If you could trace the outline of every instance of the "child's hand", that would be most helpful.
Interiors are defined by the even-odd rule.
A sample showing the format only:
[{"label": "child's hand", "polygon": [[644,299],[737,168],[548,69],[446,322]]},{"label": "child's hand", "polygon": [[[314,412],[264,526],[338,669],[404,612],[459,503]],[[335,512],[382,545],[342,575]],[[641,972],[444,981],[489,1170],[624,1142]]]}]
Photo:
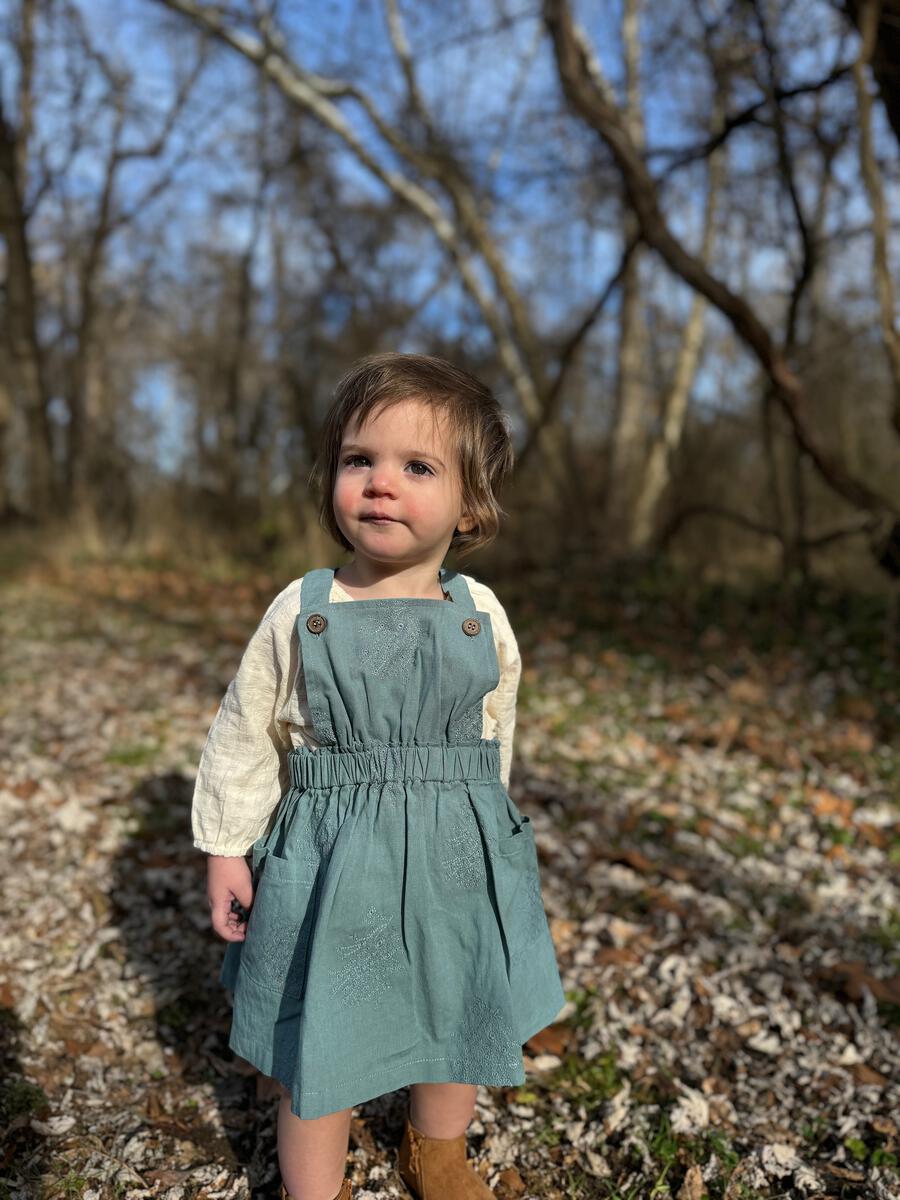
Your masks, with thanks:
[{"label": "child's hand", "polygon": [[208,855],[207,891],[213,930],[228,942],[244,941],[247,920],[253,901],[253,888],[251,871],[246,859],[241,857]]}]

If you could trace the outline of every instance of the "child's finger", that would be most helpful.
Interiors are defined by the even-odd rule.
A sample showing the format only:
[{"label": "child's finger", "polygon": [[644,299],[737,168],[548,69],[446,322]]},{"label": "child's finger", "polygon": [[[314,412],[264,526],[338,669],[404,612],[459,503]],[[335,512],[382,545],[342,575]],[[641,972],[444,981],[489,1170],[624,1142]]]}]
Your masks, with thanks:
[{"label": "child's finger", "polygon": [[249,914],[249,909],[242,905],[238,899],[229,893],[225,898],[210,901],[210,906],[212,910],[212,924],[214,931],[227,940],[232,941],[243,940],[246,931]]}]

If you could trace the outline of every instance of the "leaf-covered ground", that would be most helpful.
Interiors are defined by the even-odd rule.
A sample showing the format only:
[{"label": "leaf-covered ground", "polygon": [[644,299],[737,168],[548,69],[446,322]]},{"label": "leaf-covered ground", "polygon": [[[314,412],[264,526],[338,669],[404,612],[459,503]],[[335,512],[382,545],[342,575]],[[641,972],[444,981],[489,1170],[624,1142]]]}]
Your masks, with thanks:
[{"label": "leaf-covered ground", "polygon": [[[495,582],[516,626],[525,663],[511,792],[536,825],[545,901],[568,999],[562,1018],[526,1046],[526,1086],[481,1089],[468,1152],[501,1200],[674,1197],[678,1200],[900,1196],[900,964],[898,672],[892,631],[878,605],[840,601],[813,612],[801,634],[778,630],[745,599],[715,593],[691,604],[636,586],[626,598],[569,593],[559,581],[540,581],[530,600]],[[204,856],[190,846],[191,785],[206,731],[255,621],[286,578],[210,579],[153,566],[17,565],[0,589],[0,812],[7,849],[0,938],[0,1198],[277,1197],[273,1095],[227,1049],[229,1009],[216,977],[224,945],[209,928]],[[406,1100],[401,1091],[355,1109],[348,1166],[360,1198],[408,1196],[394,1170]]]}]

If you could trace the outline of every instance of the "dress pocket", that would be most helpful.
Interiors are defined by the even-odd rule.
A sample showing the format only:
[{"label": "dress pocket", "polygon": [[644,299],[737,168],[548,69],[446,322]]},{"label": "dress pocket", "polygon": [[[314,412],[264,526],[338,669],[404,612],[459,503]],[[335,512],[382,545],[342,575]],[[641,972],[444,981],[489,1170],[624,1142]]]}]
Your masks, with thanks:
[{"label": "dress pocket", "polygon": [[265,857],[263,868],[263,879],[267,876],[272,880],[302,883],[308,881],[314,882],[317,868],[318,860],[310,855],[303,857],[285,857],[269,852]]},{"label": "dress pocket", "polygon": [[543,938],[550,938],[546,914],[543,905],[539,864],[533,825],[528,816],[523,816],[519,827],[499,840],[493,863],[493,874],[499,924],[502,928],[508,960],[517,959]]},{"label": "dress pocket", "polygon": [[530,817],[522,813],[511,799],[507,790],[501,787],[500,796],[495,810],[497,830],[496,851],[503,856],[518,855],[528,843],[534,844],[534,835]]},{"label": "dress pocket", "polygon": [[241,967],[256,984],[283,995],[299,999],[303,994],[309,945],[315,920],[316,875],[305,860],[290,860],[268,853],[260,862],[261,875],[258,882],[242,948]]},{"label": "dress pocket", "polygon": [[522,816],[519,823],[513,831],[498,837],[498,853],[505,857],[519,854],[526,845],[533,842],[534,835],[531,821],[528,816]]}]

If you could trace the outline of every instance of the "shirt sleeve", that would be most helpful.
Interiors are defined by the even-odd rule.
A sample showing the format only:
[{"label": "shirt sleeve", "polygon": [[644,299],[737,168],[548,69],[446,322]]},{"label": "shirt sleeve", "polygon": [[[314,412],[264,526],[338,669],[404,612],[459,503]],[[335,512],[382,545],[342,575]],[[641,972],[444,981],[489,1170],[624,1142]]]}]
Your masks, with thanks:
[{"label": "shirt sleeve", "polygon": [[242,857],[265,830],[282,793],[290,740],[278,719],[290,682],[290,640],[299,603],[299,581],[294,581],[273,600],[245,648],[237,670],[220,703],[202,751],[192,802],[191,820],[194,846],[210,854]]},{"label": "shirt sleeve", "polygon": [[505,610],[493,591],[485,585],[476,582],[473,597],[477,605],[490,613],[500,673],[498,686],[484,698],[485,736],[497,738],[500,744],[500,777],[505,788],[509,788],[517,710],[517,698],[522,666],[517,640]]}]

